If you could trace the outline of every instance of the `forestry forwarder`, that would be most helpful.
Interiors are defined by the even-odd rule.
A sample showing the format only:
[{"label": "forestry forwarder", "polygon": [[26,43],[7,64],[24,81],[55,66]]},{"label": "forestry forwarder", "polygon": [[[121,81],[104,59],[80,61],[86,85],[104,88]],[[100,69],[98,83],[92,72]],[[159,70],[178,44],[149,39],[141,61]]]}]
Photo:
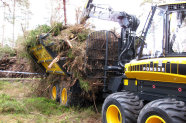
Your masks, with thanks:
[{"label": "forestry forwarder", "polygon": [[[118,48],[119,55],[118,58],[118,62],[116,66],[108,66],[105,62],[105,74],[110,71],[118,71],[118,75],[113,77],[109,77],[109,80],[104,79],[104,87],[103,92],[108,93],[112,93],[106,98],[102,107],[102,117],[104,123],[180,123],[186,123],[186,108],[185,104],[186,100],[186,32],[186,2],[173,3],[154,6],[153,5],[148,17],[141,36],[137,38],[133,35],[138,26],[139,22],[135,17],[124,12],[114,12],[111,8],[107,7],[108,12],[107,14],[95,10],[103,7],[92,4],[92,0],[89,0],[85,10],[88,16],[86,17],[94,17],[119,22],[122,28],[121,31],[121,39],[119,39]],[[119,75],[119,74],[123,73],[123,75]]]},{"label": "forestry forwarder", "polygon": [[[139,23],[138,19],[134,16],[130,15],[125,12],[115,12],[109,7],[105,9],[99,5],[94,5],[91,0],[89,0],[85,8],[84,15],[86,18],[93,17],[118,22],[121,26],[121,38],[117,38],[114,33],[108,31],[94,32],[89,35],[87,46],[87,64],[93,66],[98,63],[104,63],[104,69],[103,68],[104,75],[102,78],[104,84],[102,95],[106,98],[102,107],[102,117],[104,123],[182,123],[186,123],[186,109],[185,105],[186,99],[186,37],[184,33],[186,32],[186,2],[173,3],[156,6],[152,6],[152,7],[141,35],[139,38],[134,35]],[[49,48],[50,44],[46,46],[43,42],[43,39],[47,36],[40,36],[40,43],[35,47],[30,49],[34,57],[47,71],[45,72],[64,75],[71,75],[61,66],[63,66],[65,58],[58,58],[56,54],[52,53]],[[64,86],[60,90],[58,85],[54,84],[51,92],[52,98],[56,99],[60,94],[60,102],[67,106],[70,99],[70,93],[76,89],[77,84],[74,84],[68,91]],[[105,50],[100,44],[95,45],[100,37],[104,37],[106,40]],[[104,58],[104,62],[95,54],[98,50],[104,50]],[[113,46],[118,48],[113,52]],[[52,63],[54,67],[48,68]],[[116,52],[118,55],[112,55]],[[101,11],[106,10],[106,13]]]}]

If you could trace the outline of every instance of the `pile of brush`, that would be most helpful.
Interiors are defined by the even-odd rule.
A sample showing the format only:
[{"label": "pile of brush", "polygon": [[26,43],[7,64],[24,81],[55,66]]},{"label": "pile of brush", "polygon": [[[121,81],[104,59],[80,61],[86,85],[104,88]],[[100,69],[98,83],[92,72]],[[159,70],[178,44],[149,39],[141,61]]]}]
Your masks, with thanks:
[{"label": "pile of brush", "polygon": [[[66,59],[65,63],[63,66],[67,71],[68,72],[72,73],[71,79],[71,83],[78,79],[80,83],[80,85],[82,89],[85,93],[89,92],[94,93],[98,92],[100,86],[102,88],[103,82],[102,84],[102,79],[98,79],[97,75],[102,76],[104,75],[103,69],[104,71],[105,55],[105,51],[106,43],[105,32],[99,32],[102,34],[96,33],[97,37],[96,38],[90,36],[89,42],[92,42],[88,44],[87,43],[86,39],[87,41],[88,36],[91,32],[91,30],[84,25],[78,24],[79,25],[68,26],[64,26],[61,24],[56,24],[55,28],[53,28],[49,36],[44,40],[44,44],[47,45],[53,43],[53,45],[49,48],[58,55],[56,56],[59,57],[65,57]],[[26,38],[26,45],[24,44],[26,47],[31,46],[31,47],[35,46],[38,42],[38,38],[36,37],[42,33],[47,33],[51,28],[45,25],[41,26],[40,26],[35,30],[28,32]],[[42,79],[39,87],[37,93],[38,93],[40,97],[49,87],[49,86],[54,80],[53,78],[61,80],[65,78],[61,77],[63,76],[59,77],[59,75],[50,75],[47,77]],[[110,61],[108,63],[116,58],[117,58],[117,47],[113,47],[113,46],[118,44],[117,39],[114,37],[110,37],[110,40],[112,40],[115,42],[111,42],[108,48],[109,48],[109,52],[111,52],[112,53],[108,60]],[[91,75],[91,78],[87,77]],[[38,66],[32,66],[34,67],[32,68],[36,67]],[[97,47],[98,49],[95,48]],[[91,60],[94,59],[93,61]],[[46,93],[45,96],[47,95]]]},{"label": "pile of brush", "polygon": [[0,59],[0,68],[1,72],[0,73],[0,77],[9,78],[20,78],[35,77],[34,75],[27,74],[23,74],[20,72],[29,72],[31,68],[30,67],[29,62],[28,64],[27,59],[22,59],[16,56],[10,57],[6,55],[4,57]]},{"label": "pile of brush", "polygon": [[[75,25],[67,26],[63,26],[62,23],[57,23],[54,28],[52,28],[46,25],[39,26],[34,30],[32,30],[28,32],[26,32],[22,43],[20,44],[24,47],[23,49],[27,52],[29,57],[29,51],[28,53],[27,47],[34,47],[39,42],[39,38],[38,38],[42,33],[46,34],[46,33],[50,32],[49,36],[42,41],[46,45],[53,43],[53,44],[50,48],[57,56],[58,57],[65,57],[66,59],[65,64],[62,66],[70,73],[71,73],[72,82],[78,79],[81,85],[81,88],[86,91],[86,92],[91,91],[92,87],[91,88],[91,83],[93,83],[86,79],[86,68],[90,67],[86,64],[86,40],[88,36],[88,35],[91,31],[87,26],[79,24]],[[52,74],[48,76],[43,78],[40,83],[37,89],[37,93],[41,96],[46,91],[49,86],[54,80],[53,78],[60,79],[57,81],[61,81],[62,78],[57,75],[52,75]],[[37,74],[39,69],[40,71],[39,65],[34,64],[34,62],[30,62],[30,65],[32,69],[32,72],[37,72]],[[20,54],[24,51],[21,50],[17,52]]]},{"label": "pile of brush", "polygon": [[13,64],[16,62],[16,58],[14,57],[10,59],[9,57],[5,56],[1,59],[0,60],[0,70],[5,70],[9,69],[12,65]]}]

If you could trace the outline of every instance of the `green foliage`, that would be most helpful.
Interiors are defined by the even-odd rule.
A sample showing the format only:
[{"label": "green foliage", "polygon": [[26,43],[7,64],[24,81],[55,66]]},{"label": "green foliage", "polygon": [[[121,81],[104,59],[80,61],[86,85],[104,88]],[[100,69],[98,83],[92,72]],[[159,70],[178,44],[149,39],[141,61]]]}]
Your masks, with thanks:
[{"label": "green foliage", "polygon": [[5,94],[1,94],[0,97],[0,112],[3,113],[24,113],[25,112],[24,105],[14,99],[13,99]]},{"label": "green foliage", "polygon": [[42,25],[38,26],[35,30],[31,30],[30,33],[29,31],[26,37],[26,44],[27,46],[31,46],[31,47],[35,46],[38,40],[38,36],[42,34],[42,33],[46,33],[50,31],[51,27],[46,25]]},{"label": "green foliage", "polygon": [[11,57],[16,55],[16,51],[7,45],[3,47],[0,47],[0,58],[4,57],[6,55],[11,56]]},{"label": "green foliage", "polygon": [[63,112],[67,111],[67,108],[66,108],[62,106],[61,106],[54,101],[49,99],[47,99],[43,97],[38,97],[36,98],[29,98],[25,100],[24,101],[25,105],[29,112],[30,111],[37,111],[42,113],[43,114],[49,115],[52,114],[59,114]]},{"label": "green foliage", "polygon": [[81,78],[79,78],[80,86],[81,88],[87,92],[90,90],[89,82],[84,80]]},{"label": "green foliage", "polygon": [[46,33],[50,31],[51,29],[51,27],[47,25],[39,25],[35,30],[39,32],[41,34],[42,33]]},{"label": "green foliage", "polygon": [[21,58],[30,58],[30,56],[27,51],[28,46],[34,47],[37,44],[38,40],[38,36],[42,34],[42,33],[46,33],[50,31],[51,27],[46,25],[39,25],[36,29],[29,31],[24,34],[24,36],[19,36],[16,42],[18,47],[17,47],[16,51],[17,50],[18,57]]},{"label": "green foliage", "polygon": [[53,35],[54,36],[58,36],[61,32],[61,31],[63,28],[63,24],[61,23],[55,23],[55,26],[52,31]]},{"label": "green foliage", "polygon": [[89,32],[89,30],[87,29],[83,29],[76,27],[78,28],[73,28],[71,31],[71,33],[75,35],[76,37],[77,35],[78,41],[82,42],[86,40],[88,36]]},{"label": "green foliage", "polygon": [[73,59],[75,58],[74,53],[73,55],[72,50],[69,50],[67,54],[68,58]]},{"label": "green foliage", "polygon": [[86,40],[88,36],[88,32],[84,31],[86,32],[82,32],[77,34],[78,38],[78,41],[82,42]]}]

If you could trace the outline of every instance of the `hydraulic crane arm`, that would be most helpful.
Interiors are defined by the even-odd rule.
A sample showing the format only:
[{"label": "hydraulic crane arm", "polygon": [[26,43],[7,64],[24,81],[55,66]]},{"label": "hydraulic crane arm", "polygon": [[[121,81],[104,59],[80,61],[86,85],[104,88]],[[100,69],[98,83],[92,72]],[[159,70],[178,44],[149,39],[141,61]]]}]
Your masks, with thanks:
[{"label": "hydraulic crane arm", "polygon": [[139,24],[139,20],[136,17],[125,12],[112,11],[114,10],[110,7],[105,5],[97,4],[92,4],[93,0],[88,0],[88,1],[84,9],[83,14],[83,16],[84,20],[83,18],[84,22],[86,17],[86,19],[91,18],[96,18],[100,19],[105,20],[116,22],[118,22],[122,28],[130,28],[132,32],[133,31],[137,31],[136,30]]}]

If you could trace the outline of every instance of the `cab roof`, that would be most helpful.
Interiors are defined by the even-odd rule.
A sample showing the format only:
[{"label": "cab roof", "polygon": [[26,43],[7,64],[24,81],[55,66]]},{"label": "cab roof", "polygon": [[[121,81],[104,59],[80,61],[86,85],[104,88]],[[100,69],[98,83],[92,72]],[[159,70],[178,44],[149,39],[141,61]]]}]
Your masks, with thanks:
[{"label": "cab roof", "polygon": [[160,4],[157,6],[163,9],[167,9],[166,10],[168,9],[169,11],[180,10],[186,10],[186,1],[179,1],[171,3],[166,3]]},{"label": "cab roof", "polygon": [[171,2],[158,4],[159,7],[162,6],[175,5],[182,4],[186,4],[186,1],[178,1],[176,2]]}]

